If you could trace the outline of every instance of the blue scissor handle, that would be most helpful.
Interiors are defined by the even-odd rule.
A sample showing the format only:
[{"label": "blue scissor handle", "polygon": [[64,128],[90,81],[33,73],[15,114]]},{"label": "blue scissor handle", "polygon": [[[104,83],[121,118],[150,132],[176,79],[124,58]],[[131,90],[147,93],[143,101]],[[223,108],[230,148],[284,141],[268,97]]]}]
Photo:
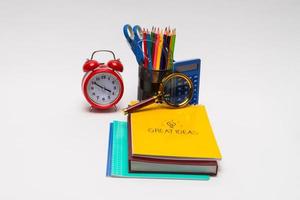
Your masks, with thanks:
[{"label": "blue scissor handle", "polygon": [[129,43],[131,46],[132,41],[134,40],[134,36],[132,28],[129,24],[125,24],[127,25],[124,25],[123,30],[124,35],[126,39]]},{"label": "blue scissor handle", "polygon": [[142,43],[143,37],[141,27],[139,25],[135,25],[133,28],[134,35],[134,39],[136,43],[137,43],[141,50],[142,48]]},{"label": "blue scissor handle", "polygon": [[124,35],[130,46],[132,50],[135,55],[136,59],[139,64],[142,64],[144,57],[142,49],[142,32],[140,26],[136,25],[132,30],[132,28],[129,24],[125,24],[127,25],[124,25],[123,30]]}]

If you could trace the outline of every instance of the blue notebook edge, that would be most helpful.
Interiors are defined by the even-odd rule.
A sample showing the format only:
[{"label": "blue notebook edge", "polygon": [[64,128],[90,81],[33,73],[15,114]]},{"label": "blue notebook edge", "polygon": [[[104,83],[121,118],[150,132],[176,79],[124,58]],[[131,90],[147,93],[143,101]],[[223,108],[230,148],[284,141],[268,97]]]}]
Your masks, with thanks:
[{"label": "blue notebook edge", "polygon": [[112,157],[111,159],[112,155],[112,148],[113,132],[113,123],[111,122],[109,126],[109,139],[108,150],[107,161],[106,172],[106,176],[111,176],[111,167]]}]

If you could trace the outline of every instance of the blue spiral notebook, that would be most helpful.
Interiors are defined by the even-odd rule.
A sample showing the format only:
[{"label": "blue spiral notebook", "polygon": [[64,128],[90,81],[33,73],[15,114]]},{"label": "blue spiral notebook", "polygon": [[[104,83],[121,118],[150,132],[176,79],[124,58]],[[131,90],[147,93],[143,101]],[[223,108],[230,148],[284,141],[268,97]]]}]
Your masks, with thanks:
[{"label": "blue spiral notebook", "polygon": [[199,180],[209,180],[209,175],[202,175],[180,174],[154,173],[133,173],[129,172],[128,151],[128,141],[127,122],[115,121],[112,123],[110,123],[110,127],[109,140],[108,150],[107,165],[106,176],[111,177],[119,177],[136,178],[159,179],[178,179]]}]

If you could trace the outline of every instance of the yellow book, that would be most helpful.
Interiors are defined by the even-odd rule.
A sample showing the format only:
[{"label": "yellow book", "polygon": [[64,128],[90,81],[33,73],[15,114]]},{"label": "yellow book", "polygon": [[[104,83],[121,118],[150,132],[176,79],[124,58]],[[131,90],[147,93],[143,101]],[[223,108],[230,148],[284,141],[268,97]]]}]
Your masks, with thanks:
[{"label": "yellow book", "polygon": [[157,158],[183,159],[196,160],[220,160],[222,157],[214,136],[206,111],[205,106],[201,105],[193,105],[183,108],[174,109],[162,104],[154,104],[144,108],[140,111],[130,114],[131,144],[131,156],[139,156]]}]

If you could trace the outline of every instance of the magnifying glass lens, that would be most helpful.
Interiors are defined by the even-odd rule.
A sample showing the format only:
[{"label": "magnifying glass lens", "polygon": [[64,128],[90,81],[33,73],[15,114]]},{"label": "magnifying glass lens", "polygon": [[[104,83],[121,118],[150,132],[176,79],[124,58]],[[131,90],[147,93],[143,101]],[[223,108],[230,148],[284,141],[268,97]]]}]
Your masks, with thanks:
[{"label": "magnifying glass lens", "polygon": [[183,76],[173,76],[173,77],[167,80],[166,81],[163,85],[164,85],[163,90],[163,98],[167,104],[175,106],[181,106],[185,105],[190,101],[192,92],[192,86],[187,79],[182,77]]}]

